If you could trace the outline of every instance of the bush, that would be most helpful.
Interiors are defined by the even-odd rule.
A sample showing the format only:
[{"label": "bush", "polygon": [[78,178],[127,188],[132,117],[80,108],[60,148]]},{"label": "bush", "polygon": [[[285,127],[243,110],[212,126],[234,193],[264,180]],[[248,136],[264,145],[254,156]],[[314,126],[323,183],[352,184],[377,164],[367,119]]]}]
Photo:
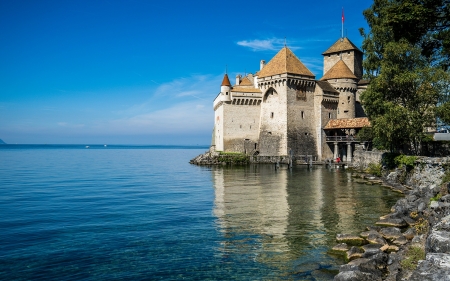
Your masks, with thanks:
[{"label": "bush", "polygon": [[445,183],[450,182],[450,170],[446,170],[444,176],[442,180],[442,183]]},{"label": "bush", "polygon": [[417,159],[417,157],[415,156],[409,156],[405,155],[401,154],[403,155],[399,155],[394,158],[394,163],[395,161],[396,166],[400,167],[405,166],[410,169],[414,167],[414,164]]},{"label": "bush", "polygon": [[367,173],[380,177],[381,177],[382,173],[381,175],[382,169],[382,165],[379,163],[369,163],[368,168],[366,170]]}]

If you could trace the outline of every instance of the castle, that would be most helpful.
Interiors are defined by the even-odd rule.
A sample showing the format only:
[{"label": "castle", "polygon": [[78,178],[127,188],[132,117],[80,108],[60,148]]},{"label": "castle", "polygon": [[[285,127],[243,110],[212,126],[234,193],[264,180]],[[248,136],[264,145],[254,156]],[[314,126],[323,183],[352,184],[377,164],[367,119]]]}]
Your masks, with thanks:
[{"label": "castle", "polygon": [[324,59],[323,77],[317,81],[314,75],[286,45],[267,64],[262,59],[259,72],[245,76],[237,75],[235,85],[231,85],[228,75],[224,75],[220,92],[214,101],[215,120],[211,148],[217,151],[245,153],[261,160],[270,158],[285,159],[289,157],[296,159],[311,159],[316,160],[335,159],[339,157],[345,161],[351,161],[356,141],[354,136],[361,127],[370,126],[368,119],[365,115],[359,99],[360,93],[366,89],[368,83],[362,79],[362,65],[363,53],[348,38],[344,37],[338,40],[322,54]]}]

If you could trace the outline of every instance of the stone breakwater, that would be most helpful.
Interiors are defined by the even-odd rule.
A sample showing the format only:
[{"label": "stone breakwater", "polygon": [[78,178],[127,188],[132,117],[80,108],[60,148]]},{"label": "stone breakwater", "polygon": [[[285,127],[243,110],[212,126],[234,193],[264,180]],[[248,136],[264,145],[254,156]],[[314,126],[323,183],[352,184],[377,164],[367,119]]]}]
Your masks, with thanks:
[{"label": "stone breakwater", "polygon": [[[380,183],[406,195],[391,208],[391,213],[381,217],[377,223],[358,235],[340,234],[335,238],[339,244],[333,247],[333,251],[343,253],[350,262],[341,266],[339,274],[335,276],[334,280],[444,280],[450,280],[450,183],[441,183],[445,172],[450,163],[450,157],[446,158],[421,158],[415,162],[414,168],[409,171],[405,168],[398,168],[393,171],[383,170],[382,177],[378,178],[364,174],[357,174],[357,176],[374,183]],[[365,160],[363,156],[356,161],[357,168],[365,168],[369,162],[381,158],[381,154],[371,153]]]}]

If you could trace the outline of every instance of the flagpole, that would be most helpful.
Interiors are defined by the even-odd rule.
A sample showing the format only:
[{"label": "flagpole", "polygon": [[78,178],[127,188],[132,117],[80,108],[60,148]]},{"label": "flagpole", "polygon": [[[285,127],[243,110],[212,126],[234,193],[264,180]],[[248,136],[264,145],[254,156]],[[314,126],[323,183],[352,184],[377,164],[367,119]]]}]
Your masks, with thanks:
[{"label": "flagpole", "polygon": [[342,18],[341,16],[342,22],[342,31],[341,38],[344,38],[344,18],[345,20],[344,13],[344,9],[342,6]]}]

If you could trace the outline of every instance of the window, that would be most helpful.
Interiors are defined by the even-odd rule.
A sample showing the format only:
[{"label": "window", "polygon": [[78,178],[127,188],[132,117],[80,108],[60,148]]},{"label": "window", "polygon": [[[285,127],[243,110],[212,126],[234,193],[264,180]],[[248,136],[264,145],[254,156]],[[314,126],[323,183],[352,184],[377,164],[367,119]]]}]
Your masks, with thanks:
[{"label": "window", "polygon": [[349,111],[348,110],[344,110],[344,113],[348,113]]},{"label": "window", "polygon": [[304,111],[301,111],[301,118],[304,119],[305,118],[305,114]]},{"label": "window", "polygon": [[328,118],[331,119],[331,113],[328,113]]},{"label": "window", "polygon": [[272,111],[271,113],[271,118],[275,117],[274,116],[274,113]]},{"label": "window", "polygon": [[226,95],[228,95],[228,92],[226,92]]}]

